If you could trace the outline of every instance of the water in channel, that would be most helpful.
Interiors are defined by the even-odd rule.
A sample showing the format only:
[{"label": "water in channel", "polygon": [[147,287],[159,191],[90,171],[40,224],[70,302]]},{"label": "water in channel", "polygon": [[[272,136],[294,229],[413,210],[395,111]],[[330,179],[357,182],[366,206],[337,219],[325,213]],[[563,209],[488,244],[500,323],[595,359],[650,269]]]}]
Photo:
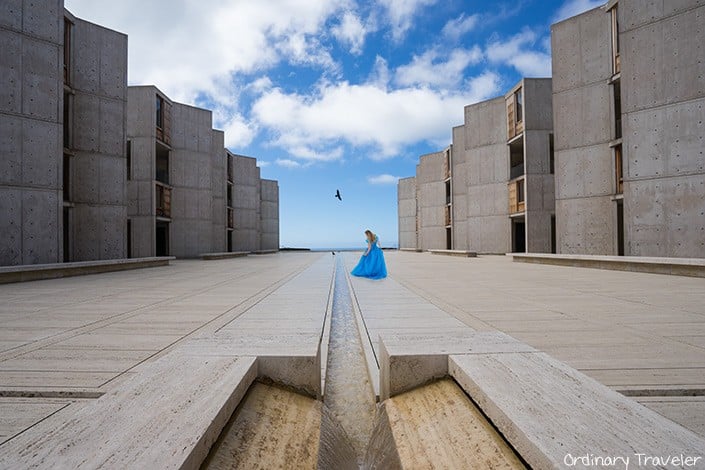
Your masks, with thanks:
[{"label": "water in channel", "polygon": [[342,427],[353,445],[359,465],[361,465],[372,432],[376,406],[373,389],[368,377],[364,355],[353,309],[351,296],[346,276],[346,270],[342,256],[337,255],[336,269],[331,321],[331,326],[325,384],[324,403],[334,418]]}]

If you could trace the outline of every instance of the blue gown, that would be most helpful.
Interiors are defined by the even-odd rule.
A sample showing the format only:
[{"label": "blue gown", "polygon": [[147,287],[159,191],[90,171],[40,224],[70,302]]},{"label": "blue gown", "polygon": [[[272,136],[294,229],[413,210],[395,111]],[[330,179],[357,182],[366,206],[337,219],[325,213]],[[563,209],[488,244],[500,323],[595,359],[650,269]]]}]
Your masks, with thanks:
[{"label": "blue gown", "polygon": [[377,246],[378,239],[375,239],[367,256],[362,256],[358,264],[350,273],[356,276],[372,279],[384,279],[387,275],[387,271],[382,250]]}]

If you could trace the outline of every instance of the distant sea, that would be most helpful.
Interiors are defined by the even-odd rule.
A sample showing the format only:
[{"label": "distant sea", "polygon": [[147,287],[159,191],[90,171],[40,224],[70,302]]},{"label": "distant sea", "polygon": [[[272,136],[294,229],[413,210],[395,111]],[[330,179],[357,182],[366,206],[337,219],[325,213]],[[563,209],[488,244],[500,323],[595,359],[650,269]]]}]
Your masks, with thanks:
[{"label": "distant sea", "polygon": [[[310,248],[300,247],[283,247],[279,250],[288,251],[306,251],[319,252],[334,251],[339,252],[346,251],[344,252],[364,251],[366,246],[361,245],[357,247],[314,247]],[[382,246],[382,250],[395,250],[399,248],[395,245],[391,246]]]}]

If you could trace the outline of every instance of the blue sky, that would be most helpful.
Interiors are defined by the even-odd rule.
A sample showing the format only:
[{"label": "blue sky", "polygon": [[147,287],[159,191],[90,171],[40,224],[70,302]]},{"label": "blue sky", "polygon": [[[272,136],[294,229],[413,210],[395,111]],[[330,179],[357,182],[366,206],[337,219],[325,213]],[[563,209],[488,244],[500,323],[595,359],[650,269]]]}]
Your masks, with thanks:
[{"label": "blue sky", "polygon": [[[465,0],[208,0],[125,0],[119,1],[65,0],[65,6],[80,18],[129,34],[129,85],[154,84],[174,100],[214,110],[214,127],[226,131],[226,146],[234,152],[258,158],[262,177],[280,181],[280,245],[294,247],[351,247],[363,245],[365,228],[378,233],[383,246],[396,246],[398,236],[396,178],[414,175],[419,156],[445,148],[451,142],[451,128],[463,122],[463,106],[503,94],[522,77],[550,76],[550,23],[603,4],[594,0],[522,0],[485,2]],[[342,203],[333,197],[337,188],[342,192]]]}]

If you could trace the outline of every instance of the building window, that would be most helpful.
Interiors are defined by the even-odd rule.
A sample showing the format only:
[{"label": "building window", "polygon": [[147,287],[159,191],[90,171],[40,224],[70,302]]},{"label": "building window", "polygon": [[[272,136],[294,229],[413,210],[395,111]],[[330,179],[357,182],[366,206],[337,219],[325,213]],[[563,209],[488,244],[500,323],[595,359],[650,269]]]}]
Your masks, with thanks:
[{"label": "building window", "polygon": [[516,113],[515,115],[516,123],[519,123],[523,121],[523,101],[522,90],[521,88],[515,92],[515,99]]},{"label": "building window", "polygon": [[621,144],[614,147],[615,172],[616,194],[623,194],[623,165],[622,146]]},{"label": "building window", "polygon": [[131,144],[131,140],[127,140],[126,145],[126,176],[127,180],[131,180],[131,170],[132,172],[131,163],[131,150],[132,146]]},{"label": "building window", "polygon": [[549,170],[550,174],[554,174],[555,172],[555,156],[554,141],[554,137],[553,133],[549,133]]},{"label": "building window", "polygon": [[164,102],[163,98],[158,95],[156,97],[156,125],[159,129],[163,129],[164,123]]},{"label": "building window", "polygon": [[616,5],[610,10],[611,20],[611,29],[612,61],[613,74],[619,73],[621,69],[620,64],[620,55],[619,32],[618,10],[618,6]]},{"label": "building window", "polygon": [[63,202],[71,202],[71,168],[70,164],[71,162],[71,158],[69,154],[63,154]]},{"label": "building window", "polygon": [[64,91],[63,110],[63,146],[66,150],[72,148],[72,94],[68,91]]},{"label": "building window", "polygon": [[127,219],[127,258],[131,258],[132,256],[132,223],[131,219]]},{"label": "building window", "polygon": [[618,80],[613,83],[613,91],[614,113],[614,124],[615,126],[614,131],[615,139],[618,139],[622,137],[622,120],[621,97],[621,88],[620,81]]},{"label": "building window", "polygon": [[68,85],[71,81],[71,54],[72,40],[71,42],[72,30],[73,25],[68,18],[64,18],[64,48],[63,61],[64,83]]}]

